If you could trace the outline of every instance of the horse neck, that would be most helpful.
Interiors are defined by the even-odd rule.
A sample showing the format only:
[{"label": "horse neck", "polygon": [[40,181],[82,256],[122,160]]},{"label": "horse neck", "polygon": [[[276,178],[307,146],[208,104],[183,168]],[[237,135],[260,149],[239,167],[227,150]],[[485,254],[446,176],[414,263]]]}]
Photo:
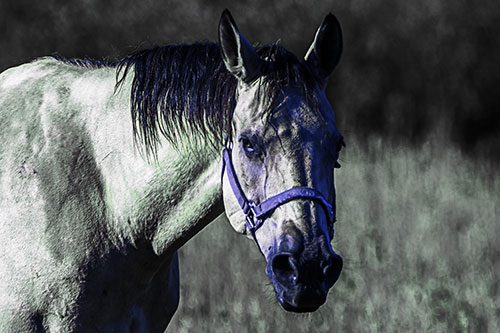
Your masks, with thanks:
[{"label": "horse neck", "polygon": [[[105,117],[100,116],[99,126],[94,126],[95,152],[100,168],[106,193],[106,204],[110,218],[107,225],[111,241],[115,247],[122,248],[131,244],[135,247],[145,246],[153,249],[156,255],[170,255],[214,219],[223,212],[223,206],[220,180],[221,162],[218,152],[201,140],[196,144],[175,147],[164,139],[158,150],[157,159],[148,159],[138,152],[141,143],[135,141],[131,131],[130,102],[130,93],[131,79],[127,79],[124,85],[117,93],[110,97],[111,101],[106,108]],[[87,115],[90,122],[99,116]],[[102,108],[92,108],[98,112],[102,112]]]},{"label": "horse neck", "polygon": [[[169,160],[167,168],[160,168],[158,175],[158,181],[153,185],[143,201],[144,207],[141,212],[150,215],[153,211],[156,216],[163,216],[157,220],[156,227],[152,234],[152,245],[156,254],[168,254],[179,248],[188,240],[224,211],[220,176],[221,172],[221,161],[218,154],[212,152],[206,147],[199,147],[193,151],[193,148],[182,152],[177,152],[175,161]],[[146,230],[155,223],[141,216],[140,220],[147,222]]]}]

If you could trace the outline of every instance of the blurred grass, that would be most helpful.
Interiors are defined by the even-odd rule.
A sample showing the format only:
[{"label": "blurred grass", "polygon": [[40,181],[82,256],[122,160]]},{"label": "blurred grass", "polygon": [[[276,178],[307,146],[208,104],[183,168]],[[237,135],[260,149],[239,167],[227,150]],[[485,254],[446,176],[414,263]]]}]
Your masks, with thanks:
[{"label": "blurred grass", "polygon": [[327,303],[316,313],[302,315],[287,313],[280,308],[264,270],[265,262],[252,242],[235,233],[224,218],[216,220],[180,250],[181,278],[181,304],[169,327],[168,332],[332,332],[395,332],[410,331],[443,332],[498,332],[500,328],[500,282],[499,207],[500,182],[492,165],[478,163],[435,136],[422,145],[410,149],[375,138],[367,147],[351,141],[343,154],[342,168],[336,174],[339,221],[333,246],[345,257],[345,268],[339,281],[330,292]]}]

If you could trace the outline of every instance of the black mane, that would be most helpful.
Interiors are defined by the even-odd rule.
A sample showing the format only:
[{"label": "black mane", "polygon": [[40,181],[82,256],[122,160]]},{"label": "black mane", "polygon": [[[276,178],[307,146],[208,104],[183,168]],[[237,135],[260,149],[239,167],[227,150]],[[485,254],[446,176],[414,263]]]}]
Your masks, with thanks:
[{"label": "black mane", "polygon": [[[168,45],[140,51],[116,62],[112,62],[66,58],[57,55],[53,57],[61,61],[75,65],[90,68],[117,67],[117,88],[121,87],[129,71],[133,70],[134,74],[131,92],[131,110],[134,135],[143,142],[147,153],[155,153],[162,135],[175,144],[179,143],[179,138],[187,136],[191,139],[208,141],[215,147],[220,147],[224,136],[231,133],[231,122],[236,102],[237,79],[227,70],[222,59],[219,46],[214,43],[207,42],[188,45]],[[261,95],[271,111],[276,106],[273,102],[287,84],[299,87],[304,96],[312,102],[314,98],[313,89],[315,83],[313,76],[302,62],[280,45],[257,46],[257,52],[269,65],[262,84]]]}]

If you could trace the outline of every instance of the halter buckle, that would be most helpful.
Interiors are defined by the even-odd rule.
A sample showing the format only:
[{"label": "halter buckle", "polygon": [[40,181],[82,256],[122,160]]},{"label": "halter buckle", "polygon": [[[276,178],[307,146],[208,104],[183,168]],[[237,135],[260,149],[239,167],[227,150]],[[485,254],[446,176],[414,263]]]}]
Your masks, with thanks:
[{"label": "halter buckle", "polygon": [[251,233],[253,233],[257,230],[260,225],[260,222],[258,218],[257,219],[257,214],[255,210],[256,205],[253,201],[249,201],[248,204],[249,209],[248,210],[246,214],[246,223],[248,228]]}]

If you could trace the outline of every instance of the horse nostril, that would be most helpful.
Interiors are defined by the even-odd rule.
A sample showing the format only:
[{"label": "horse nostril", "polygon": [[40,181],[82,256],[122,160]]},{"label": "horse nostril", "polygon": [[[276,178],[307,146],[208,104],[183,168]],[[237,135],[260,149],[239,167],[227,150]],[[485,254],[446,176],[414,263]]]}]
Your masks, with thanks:
[{"label": "horse nostril", "polygon": [[330,260],[329,264],[324,267],[323,271],[325,282],[328,287],[329,288],[333,286],[338,279],[340,275],[343,265],[343,261],[342,259],[339,255],[335,254],[330,258]]},{"label": "horse nostril", "polygon": [[295,260],[293,258],[290,254],[279,254],[274,257],[272,261],[272,270],[276,278],[280,284],[285,285],[295,284],[298,276],[298,270],[296,266]]}]

